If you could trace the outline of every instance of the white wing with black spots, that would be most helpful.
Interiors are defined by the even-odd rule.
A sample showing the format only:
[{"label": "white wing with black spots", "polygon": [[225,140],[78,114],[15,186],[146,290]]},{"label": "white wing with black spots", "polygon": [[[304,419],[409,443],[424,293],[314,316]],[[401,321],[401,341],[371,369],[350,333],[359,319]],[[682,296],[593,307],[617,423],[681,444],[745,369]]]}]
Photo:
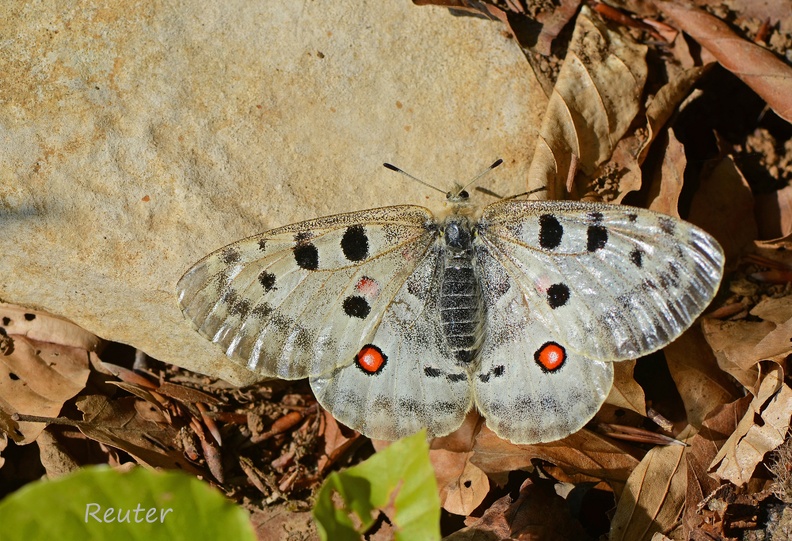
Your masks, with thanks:
[{"label": "white wing with black spots", "polygon": [[438,243],[409,279],[402,286],[383,315],[376,332],[362,353],[369,356],[368,361],[356,357],[355,362],[339,367],[328,373],[310,379],[310,383],[319,401],[339,421],[375,439],[391,440],[412,434],[425,427],[429,434],[436,436],[448,434],[460,426],[472,405],[472,396],[468,370],[452,360],[452,354],[442,332],[442,325],[438,317],[437,294],[440,257],[437,252],[441,247]]},{"label": "white wing with black spots", "polygon": [[712,237],[689,223],[643,209],[605,204],[570,202],[504,202],[486,207],[479,225],[484,249],[480,260],[497,259],[529,302],[526,307],[532,320],[554,333],[556,338],[595,359],[609,361],[628,359],[647,354],[668,344],[688,328],[707,306],[717,290],[723,270],[724,258],[721,248]]},{"label": "white wing with black spots", "polygon": [[611,390],[614,362],[643,355],[665,346],[688,328],[714,297],[723,272],[723,251],[708,234],[685,222],[642,209],[590,203],[503,201],[478,210],[469,205],[463,192],[454,192],[449,213],[441,219],[416,206],[389,207],[328,217],[279,228],[230,245],[200,260],[178,283],[179,303],[202,335],[219,344],[233,360],[266,377],[308,378],[319,402],[340,421],[375,439],[396,439],[427,427],[430,436],[442,436],[458,428],[474,404],[497,434],[518,444],[556,440],[576,431],[592,418]]},{"label": "white wing with black spots", "polygon": [[344,214],[294,224],[260,234],[227,246],[202,259],[182,277],[177,286],[179,302],[185,315],[192,320],[200,333],[223,348],[229,357],[261,375],[295,379],[327,373],[335,367],[350,363],[362,346],[371,341],[371,336],[396,293],[426,255],[437,234],[427,228],[433,216],[422,207],[402,206]]}]

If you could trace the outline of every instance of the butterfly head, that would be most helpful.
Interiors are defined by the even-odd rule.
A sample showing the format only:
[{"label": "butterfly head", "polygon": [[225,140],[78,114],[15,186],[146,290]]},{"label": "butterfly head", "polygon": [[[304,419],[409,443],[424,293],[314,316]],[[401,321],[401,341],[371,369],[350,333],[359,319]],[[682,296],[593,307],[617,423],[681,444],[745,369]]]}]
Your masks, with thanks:
[{"label": "butterfly head", "polygon": [[454,189],[446,193],[446,197],[447,201],[451,204],[459,205],[463,205],[467,203],[470,197],[469,192],[459,185],[455,185]]}]

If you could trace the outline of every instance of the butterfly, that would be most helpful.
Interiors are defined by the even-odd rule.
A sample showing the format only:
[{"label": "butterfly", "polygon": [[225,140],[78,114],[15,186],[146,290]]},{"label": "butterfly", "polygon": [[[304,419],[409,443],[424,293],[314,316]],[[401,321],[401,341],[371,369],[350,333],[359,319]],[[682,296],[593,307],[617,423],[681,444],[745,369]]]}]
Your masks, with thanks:
[{"label": "butterfly", "polygon": [[273,229],[226,246],[200,260],[178,281],[178,299],[183,312],[202,335],[223,348],[228,357],[265,378],[308,379],[319,403],[340,422],[374,439],[394,440],[426,428],[429,436],[443,436],[459,428],[474,406],[497,435],[518,444],[555,441],[579,430],[596,414],[613,385],[613,362],[636,358],[664,347],[689,327],[713,299],[723,274],[724,252],[713,237],[687,222],[643,209],[603,203],[506,199],[481,207],[471,203],[467,192],[458,186],[448,193],[445,212],[436,216],[423,206],[394,206],[328,216]]}]

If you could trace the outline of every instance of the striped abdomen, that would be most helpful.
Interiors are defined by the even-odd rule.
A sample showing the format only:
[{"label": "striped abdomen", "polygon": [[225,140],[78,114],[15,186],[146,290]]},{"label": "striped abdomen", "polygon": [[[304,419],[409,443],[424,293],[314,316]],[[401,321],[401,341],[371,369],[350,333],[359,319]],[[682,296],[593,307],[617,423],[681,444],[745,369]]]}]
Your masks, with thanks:
[{"label": "striped abdomen", "polygon": [[475,359],[483,337],[483,305],[480,288],[480,284],[475,263],[472,235],[467,221],[453,221],[446,224],[444,230],[444,241],[446,246],[441,277],[440,314],[446,341],[455,358],[467,364]]}]

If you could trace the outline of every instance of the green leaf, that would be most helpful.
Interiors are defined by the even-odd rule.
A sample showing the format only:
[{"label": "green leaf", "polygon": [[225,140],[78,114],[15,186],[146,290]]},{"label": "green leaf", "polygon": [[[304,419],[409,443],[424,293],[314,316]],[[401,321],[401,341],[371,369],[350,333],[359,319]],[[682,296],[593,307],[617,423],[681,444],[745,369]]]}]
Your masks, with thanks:
[{"label": "green leaf", "polygon": [[254,541],[255,536],[246,512],[206,483],[180,472],[155,472],[139,467],[123,474],[106,466],[84,468],[72,474],[50,481],[39,481],[29,484],[0,501],[0,522],[3,541],[44,539],[110,541],[143,541],[188,539],[192,541],[226,539]]},{"label": "green leaf", "polygon": [[[364,462],[341,472],[331,473],[319,491],[313,512],[320,538],[324,541],[359,541],[366,530],[372,526],[378,516],[374,512],[393,504],[394,511],[391,515],[397,541],[440,540],[440,502],[433,468],[430,464],[425,430],[414,435],[396,442]],[[333,492],[340,496],[343,507],[337,508],[333,502]],[[356,530],[351,516],[353,512],[361,526]]]}]

